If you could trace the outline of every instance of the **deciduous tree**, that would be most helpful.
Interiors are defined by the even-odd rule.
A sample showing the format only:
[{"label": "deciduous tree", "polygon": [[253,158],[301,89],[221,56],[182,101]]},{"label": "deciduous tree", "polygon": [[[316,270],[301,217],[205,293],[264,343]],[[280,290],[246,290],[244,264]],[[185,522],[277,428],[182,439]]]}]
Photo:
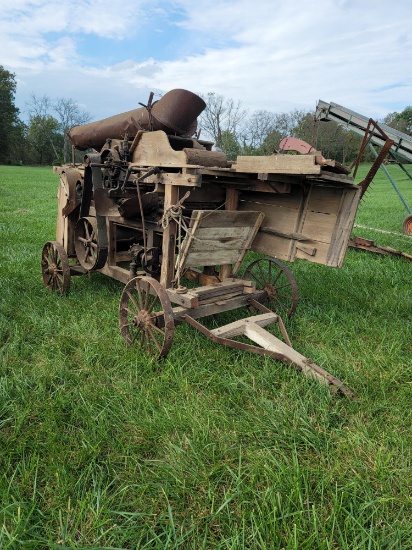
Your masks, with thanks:
[{"label": "deciduous tree", "polygon": [[15,134],[15,130],[20,121],[18,117],[19,113],[19,109],[14,105],[16,88],[15,74],[8,71],[2,66],[0,66],[0,163],[10,163],[12,160],[12,156],[11,137]]},{"label": "deciduous tree", "polygon": [[68,135],[69,130],[76,125],[82,125],[91,121],[92,117],[88,112],[82,110],[77,102],[70,98],[58,98],[53,104],[54,111],[57,115],[57,119],[59,123],[59,128],[63,136],[63,162],[68,162],[69,158],[70,145]]}]

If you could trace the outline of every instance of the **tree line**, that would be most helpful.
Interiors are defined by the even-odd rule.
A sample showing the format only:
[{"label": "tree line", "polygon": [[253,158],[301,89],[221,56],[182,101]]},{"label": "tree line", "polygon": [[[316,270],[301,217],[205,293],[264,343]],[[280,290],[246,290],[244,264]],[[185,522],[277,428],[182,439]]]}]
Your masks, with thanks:
[{"label": "tree line", "polygon": [[[217,148],[226,153],[228,159],[233,160],[239,155],[269,155],[278,150],[280,141],[285,137],[292,136],[304,140],[322,152],[324,157],[333,159],[347,165],[355,160],[363,138],[331,121],[326,123],[315,121],[314,112],[299,110],[280,113],[262,110],[250,112],[242,107],[242,103],[215,93],[210,93],[203,97],[207,105],[198,122],[198,138],[211,140]],[[21,122],[19,109],[15,105],[16,80],[15,75],[0,66],[0,164],[44,164],[48,165],[68,162],[71,157],[71,148],[67,135],[72,126],[86,124],[92,120],[92,115],[81,109],[76,100],[64,98],[52,99],[46,95],[40,96],[32,95],[26,105],[29,117],[27,123]],[[399,112],[389,113],[382,121],[394,128],[412,135],[412,105]],[[363,161],[373,160],[372,153],[366,152]]]},{"label": "tree line", "polygon": [[72,126],[89,122],[93,118],[90,114],[82,110],[77,102],[70,98],[59,98],[54,100],[46,95],[40,96],[32,95],[26,105],[28,114],[28,123],[23,122],[20,118],[20,111],[15,105],[16,81],[15,75],[0,66],[0,164],[31,164],[48,165],[68,162],[71,157],[71,148],[67,135]]}]

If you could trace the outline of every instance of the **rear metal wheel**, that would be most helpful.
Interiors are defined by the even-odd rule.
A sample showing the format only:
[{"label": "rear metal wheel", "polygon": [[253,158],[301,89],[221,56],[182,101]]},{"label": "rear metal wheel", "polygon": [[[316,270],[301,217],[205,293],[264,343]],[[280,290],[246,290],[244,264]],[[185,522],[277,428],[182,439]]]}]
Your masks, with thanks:
[{"label": "rear metal wheel", "polygon": [[58,241],[50,241],[45,244],[42,251],[42,258],[41,262],[42,270],[42,276],[45,287],[51,291],[61,294],[68,292],[70,285],[70,268],[67,254],[63,246]]},{"label": "rear metal wheel", "polygon": [[74,244],[77,257],[81,266],[88,271],[93,270],[97,264],[98,256],[97,225],[95,217],[84,217],[79,219],[75,226],[74,235]]},{"label": "rear metal wheel", "polygon": [[407,235],[412,235],[412,213],[405,218],[405,219],[403,223],[403,232]]},{"label": "rear metal wheel", "polygon": [[266,295],[264,299],[266,306],[281,316],[285,314],[290,318],[294,313],[297,307],[299,299],[298,287],[295,279],[290,269],[277,259],[273,258],[263,258],[253,261],[247,268],[244,274],[244,278],[255,282],[257,290],[263,290]]},{"label": "rear metal wheel", "polygon": [[128,282],[123,290],[120,302],[119,312],[120,332],[128,345],[136,344],[145,348],[149,353],[158,357],[166,357],[172,345],[174,332],[174,320],[173,311],[170,300],[164,287],[152,277],[135,277]]}]

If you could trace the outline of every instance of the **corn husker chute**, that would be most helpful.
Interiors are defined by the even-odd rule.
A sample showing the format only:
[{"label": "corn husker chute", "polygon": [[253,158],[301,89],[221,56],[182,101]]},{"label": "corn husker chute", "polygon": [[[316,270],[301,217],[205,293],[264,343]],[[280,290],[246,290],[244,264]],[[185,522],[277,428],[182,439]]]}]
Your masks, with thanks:
[{"label": "corn husker chute", "polygon": [[[53,168],[60,176],[56,240],[45,244],[42,256],[43,279],[46,287],[59,293],[67,292],[72,275],[98,271],[125,284],[119,308],[120,331],[127,343],[142,347],[145,351],[164,357],[171,348],[175,324],[186,321],[213,341],[279,359],[351,397],[353,393],[337,379],[293,349],[282,320],[294,313],[298,300],[298,288],[291,272],[280,260],[293,261],[297,258],[339,268],[344,259],[359,200],[360,190],[342,167],[315,152],[303,155],[275,154],[263,157],[239,156],[235,162],[229,162],[224,153],[212,150],[213,143],[194,138],[197,120],[205,105],[201,98],[185,90],[172,90],[157,102],[127,113],[71,129],[69,136],[75,148],[94,151],[85,155],[83,165],[73,164]],[[212,330],[199,323],[201,318],[240,308],[251,308],[256,314]],[[258,254],[240,276],[244,257],[250,249]],[[276,322],[284,339],[279,339],[263,328]],[[246,336],[252,343],[236,340],[236,336]]]}]

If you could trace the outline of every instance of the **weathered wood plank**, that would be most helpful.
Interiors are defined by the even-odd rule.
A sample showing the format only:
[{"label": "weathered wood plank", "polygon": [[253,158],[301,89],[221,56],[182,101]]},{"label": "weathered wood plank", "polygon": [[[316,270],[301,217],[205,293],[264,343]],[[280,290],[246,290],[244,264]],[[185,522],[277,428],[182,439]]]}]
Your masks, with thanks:
[{"label": "weathered wood plank", "polygon": [[278,321],[278,315],[272,312],[270,312],[239,320],[217,328],[210,331],[213,335],[221,337],[229,338],[240,335],[244,334],[245,330],[246,323],[255,323],[262,327],[263,327]]},{"label": "weathered wood plank", "polygon": [[295,250],[295,258],[300,259],[304,259],[319,264],[326,265],[326,260],[329,249],[330,244],[321,242],[309,241],[313,244],[312,248],[307,244],[307,248],[299,247],[299,243]]},{"label": "weathered wood plank", "polygon": [[330,243],[337,219],[336,215],[333,215],[316,212],[306,212],[303,225],[301,232],[309,238],[315,241],[327,243]]},{"label": "weathered wood plank", "polygon": [[182,306],[178,306],[173,309],[174,318],[176,322],[180,322],[185,314],[189,313],[191,317],[196,319],[212,315],[245,307],[253,299],[258,300],[262,294],[262,290],[252,294],[243,294],[227,300],[222,300],[209,304],[202,305],[195,309],[188,312],[188,309]]},{"label": "weathered wood plank", "polygon": [[201,226],[203,228],[230,227],[248,227],[253,228],[260,213],[259,211],[246,212],[222,210],[217,210],[215,211],[194,211],[192,216],[193,224],[199,212],[200,212]]},{"label": "weathered wood plank", "polygon": [[193,292],[188,291],[184,293],[179,292],[174,289],[167,289],[167,293],[169,298],[172,303],[181,305],[188,308],[197,308],[199,304],[199,300],[196,294],[192,293]]},{"label": "weathered wood plank", "polygon": [[280,236],[263,233],[259,231],[256,236],[252,245],[252,250],[263,255],[275,256],[281,260],[288,261],[292,261],[290,252],[293,241]]},{"label": "weathered wood plank", "polygon": [[273,155],[269,156],[238,156],[236,162],[231,166],[238,172],[263,173],[307,174],[316,175],[321,174],[321,167],[315,164],[315,155]]},{"label": "weathered wood plank", "polygon": [[341,267],[343,264],[347,248],[354,222],[360,198],[361,191],[360,188],[354,190],[349,188],[343,192],[342,201],[338,215],[335,230],[332,236],[329,252],[326,260],[326,264],[333,267]]},{"label": "weathered wood plank", "polygon": [[196,231],[196,240],[202,241],[223,239],[227,238],[238,237],[242,239],[246,239],[251,230],[250,226],[240,227],[218,227],[199,227]]},{"label": "weathered wood plank", "polygon": [[[161,275],[160,282],[166,289],[171,287],[174,276],[175,251],[176,243],[177,224],[172,220],[170,220],[168,226],[163,231],[162,254]],[[179,188],[172,185],[165,188],[164,207],[165,212],[173,205],[174,205],[178,202],[179,192]]]},{"label": "weathered wood plank", "polygon": [[191,245],[190,253],[201,252],[208,252],[212,254],[218,250],[237,250],[239,255],[241,250],[242,251],[245,244],[245,238],[231,235],[228,236],[224,234],[218,238],[212,239],[206,239],[198,240],[196,236]]},{"label": "weathered wood plank", "polygon": [[338,215],[337,214],[339,210],[344,189],[340,188],[327,187],[313,186],[311,190],[310,197],[306,208],[311,211]]},{"label": "weathered wood plank", "polygon": [[[226,192],[225,205],[225,211],[233,211],[237,210],[238,206],[239,196],[239,191],[235,189],[231,188],[227,188]],[[223,281],[232,275],[232,267],[231,262],[224,262],[220,267],[219,271],[221,280]]]},{"label": "weathered wood plank", "polygon": [[[261,209],[268,205],[269,208],[273,206],[294,209],[298,209],[302,198],[302,189],[298,186],[292,186],[291,192],[287,194],[281,194],[275,193],[271,194],[251,191],[249,192],[242,192],[239,201],[239,210],[255,210],[264,211]],[[259,205],[255,207],[251,206],[254,204]]]},{"label": "weathered wood plank", "polygon": [[192,253],[190,251],[187,255],[184,263],[184,267],[216,266],[221,265],[228,264],[232,264],[236,262],[239,256],[239,250],[235,250],[231,251],[226,249],[222,250],[217,250],[213,251],[213,256],[211,256],[212,251],[206,251],[204,252],[200,251]]},{"label": "weathered wood plank", "polygon": [[196,149],[184,148],[183,150],[186,155],[186,164],[198,165],[208,167],[220,167],[227,168],[227,161],[226,154],[222,152],[202,150]]}]

